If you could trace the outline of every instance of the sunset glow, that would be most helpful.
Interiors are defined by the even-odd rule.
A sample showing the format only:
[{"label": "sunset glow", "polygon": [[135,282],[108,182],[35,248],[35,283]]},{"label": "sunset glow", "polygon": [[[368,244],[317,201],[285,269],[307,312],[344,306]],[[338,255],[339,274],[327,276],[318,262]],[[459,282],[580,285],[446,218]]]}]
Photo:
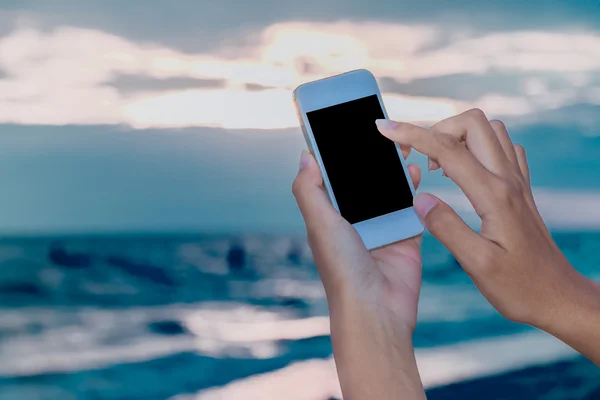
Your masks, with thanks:
[{"label": "sunset glow", "polygon": [[[126,124],[136,128],[207,126],[231,129],[280,129],[294,127],[298,124],[291,102],[291,90],[300,83],[358,68],[368,68],[380,79],[405,84],[418,80],[469,73],[483,76],[493,69],[515,74],[534,71],[545,73],[543,78],[524,79],[519,92],[509,95],[489,91],[472,100],[419,96],[401,91],[383,92],[391,118],[422,122],[435,121],[475,106],[483,108],[493,117],[519,116],[581,102],[600,104],[599,87],[590,84],[592,74],[600,72],[600,36],[584,33],[522,32],[496,33],[475,37],[465,32],[447,33],[433,26],[406,25],[374,22],[341,22],[329,24],[302,22],[287,22],[268,26],[260,33],[258,42],[228,49],[227,54],[213,53],[192,54],[155,44],[139,43],[97,30],[66,27],[47,32],[22,27],[0,40],[0,70],[5,71],[8,77],[0,81],[0,122],[26,124]],[[160,90],[141,86],[132,92],[124,91],[117,81],[122,77],[137,77],[165,83]],[[554,73],[576,86],[566,90],[548,85],[544,79]],[[169,79],[190,79],[190,88],[169,88]],[[455,38],[443,45],[434,45],[447,34]]]}]

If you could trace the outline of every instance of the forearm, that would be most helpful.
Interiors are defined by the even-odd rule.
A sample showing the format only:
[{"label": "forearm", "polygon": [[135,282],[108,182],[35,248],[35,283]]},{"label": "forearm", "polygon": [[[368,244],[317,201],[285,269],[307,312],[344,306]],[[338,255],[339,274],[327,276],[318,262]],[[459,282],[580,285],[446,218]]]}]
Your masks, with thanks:
[{"label": "forearm", "polygon": [[588,279],[577,273],[565,283],[570,287],[566,292],[566,298],[562,301],[564,305],[537,326],[569,345],[596,364],[600,366],[600,286],[595,282]]},{"label": "forearm", "polygon": [[334,355],[344,399],[351,400],[383,400],[392,399],[413,400],[425,398],[414,355],[411,330],[400,326],[393,326],[380,318],[371,310],[358,302],[346,301],[331,307],[331,332]]}]

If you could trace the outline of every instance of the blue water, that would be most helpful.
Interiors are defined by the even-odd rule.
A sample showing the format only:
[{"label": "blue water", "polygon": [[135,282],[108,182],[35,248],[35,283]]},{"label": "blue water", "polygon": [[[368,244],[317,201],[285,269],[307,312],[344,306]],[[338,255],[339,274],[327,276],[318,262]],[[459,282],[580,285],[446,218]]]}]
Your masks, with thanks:
[{"label": "blue water", "polygon": [[[252,375],[292,370],[294,365],[313,365],[305,360],[328,360],[331,355],[330,340],[325,330],[327,310],[324,294],[304,239],[299,236],[251,236],[239,237],[192,235],[128,237],[3,238],[0,245],[0,399],[138,399],[201,398],[207,389],[217,390],[224,385],[255,381],[246,379]],[[482,297],[450,254],[433,238],[427,235],[424,239],[424,278],[415,343],[417,350],[434,354],[437,348],[451,349],[457,346],[522,336],[534,332],[532,328],[506,321]],[[554,237],[567,256],[584,274],[598,279],[600,275],[600,232],[556,232]],[[569,398],[586,398],[600,380],[600,372],[587,363],[576,375],[579,397],[570,393]],[[447,393],[442,398],[466,398],[443,388],[431,394]],[[298,382],[311,379],[299,371]]]}]

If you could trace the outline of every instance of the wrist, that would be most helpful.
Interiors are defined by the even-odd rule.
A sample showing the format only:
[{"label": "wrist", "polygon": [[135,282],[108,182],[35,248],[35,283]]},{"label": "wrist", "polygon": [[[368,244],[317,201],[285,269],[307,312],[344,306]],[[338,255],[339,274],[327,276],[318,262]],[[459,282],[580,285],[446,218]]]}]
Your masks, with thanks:
[{"label": "wrist", "polygon": [[355,293],[341,293],[336,297],[336,301],[330,301],[329,306],[332,334],[355,340],[363,340],[362,346],[396,347],[404,353],[407,349],[413,352],[412,343],[413,328],[399,319],[390,311],[359,296]]},{"label": "wrist", "polygon": [[573,294],[572,298],[567,301],[565,306],[560,315],[557,315],[554,322],[550,323],[543,329],[564,342],[583,355],[587,357],[596,364],[600,366],[600,291],[596,283],[586,279],[580,286],[579,291]]},{"label": "wrist", "polygon": [[417,368],[412,341],[412,330],[387,313],[377,312],[373,306],[362,301],[353,295],[345,297],[340,295],[330,306],[332,344],[339,377],[345,397],[352,399],[374,398],[385,399],[400,398],[401,394],[408,399],[419,399],[424,398],[422,386]]},{"label": "wrist", "polygon": [[329,311],[332,322],[336,321],[338,325],[364,326],[391,337],[397,338],[399,342],[411,344],[416,322],[416,301],[413,312],[408,312],[410,300],[401,298],[389,299],[377,295],[365,294],[353,287],[340,284],[335,291],[331,290],[326,291]]},{"label": "wrist", "polygon": [[414,352],[412,341],[413,329],[395,318],[388,313],[379,312],[359,301],[347,301],[334,307],[330,307],[330,315],[332,339],[341,342],[353,342],[361,347],[384,352],[391,358],[398,359],[404,358],[409,354],[411,359]]},{"label": "wrist", "polygon": [[566,274],[560,285],[557,285],[556,294],[553,302],[554,306],[542,311],[538,313],[538,317],[533,319],[531,325],[543,330],[563,340],[572,332],[577,331],[579,326],[588,324],[595,320],[599,320],[600,314],[600,286],[595,282],[587,278],[571,267],[570,273]]}]

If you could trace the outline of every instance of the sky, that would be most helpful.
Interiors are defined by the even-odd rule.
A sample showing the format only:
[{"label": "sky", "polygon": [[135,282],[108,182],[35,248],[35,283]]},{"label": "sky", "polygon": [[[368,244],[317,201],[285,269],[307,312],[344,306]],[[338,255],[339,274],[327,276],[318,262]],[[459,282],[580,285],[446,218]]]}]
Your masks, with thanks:
[{"label": "sky", "polygon": [[[111,0],[100,2],[7,0],[0,2],[0,234],[148,232],[299,232],[303,225],[290,191],[303,141],[291,101],[291,91],[301,83],[358,68],[370,69],[378,79],[387,109],[393,119],[429,124],[475,106],[507,123],[515,141],[526,145],[539,204],[549,224],[561,228],[600,228],[600,113],[600,1],[403,1],[256,1],[247,4],[232,0],[218,2],[182,0],[175,5],[160,1],[130,2]],[[446,198],[466,214],[470,212],[456,188],[439,174],[426,174],[423,187]],[[415,154],[412,160],[423,165],[424,159]]]}]

